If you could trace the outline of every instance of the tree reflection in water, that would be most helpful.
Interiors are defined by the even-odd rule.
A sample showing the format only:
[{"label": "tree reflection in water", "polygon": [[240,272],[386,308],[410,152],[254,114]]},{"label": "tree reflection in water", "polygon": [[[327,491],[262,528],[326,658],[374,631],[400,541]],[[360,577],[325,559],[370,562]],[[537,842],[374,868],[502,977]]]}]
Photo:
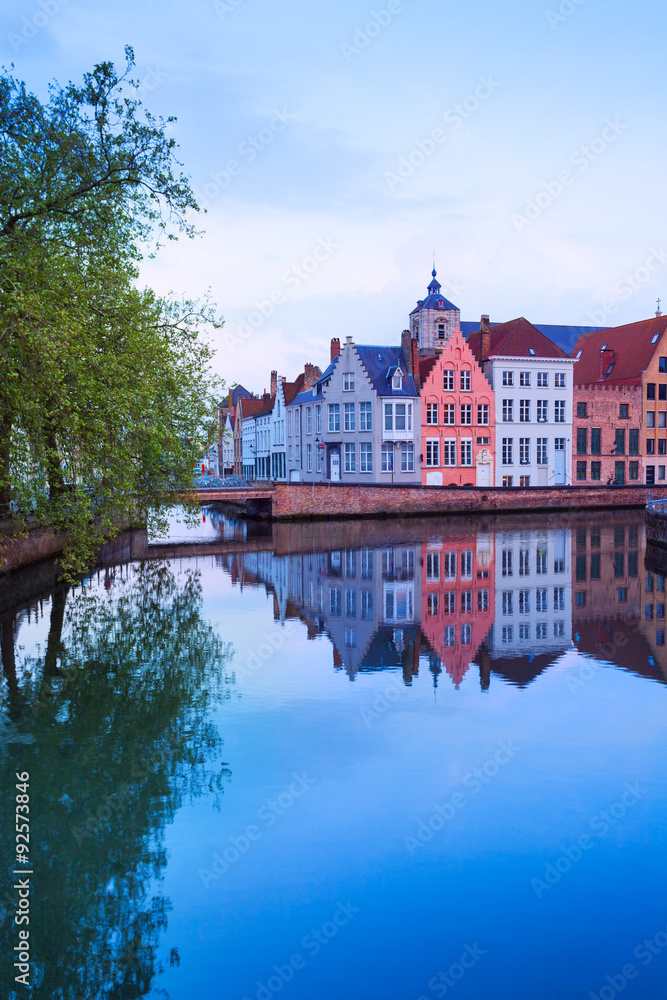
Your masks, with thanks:
[{"label": "tree reflection in water", "polygon": [[[10,811],[16,771],[30,771],[31,819],[30,859],[34,868],[30,929],[34,987],[29,994],[38,998],[135,1000],[154,988],[161,969],[156,955],[170,905],[158,886],[166,864],[163,832],[183,802],[207,792],[218,806],[229,770],[220,759],[222,742],[210,717],[210,708],[229,696],[228,648],[202,617],[201,587],[196,571],[175,572],[168,564],[148,562],[131,566],[126,578],[116,578],[110,590],[91,586],[70,594],[62,588],[53,593],[48,641],[43,656],[27,657],[8,640],[7,620],[3,624],[2,745],[5,807],[0,818],[2,844],[14,844],[14,816]],[[12,950],[18,931],[12,926],[11,855],[6,857],[2,929],[2,983],[14,985]],[[169,961],[179,962],[175,947]]]}]

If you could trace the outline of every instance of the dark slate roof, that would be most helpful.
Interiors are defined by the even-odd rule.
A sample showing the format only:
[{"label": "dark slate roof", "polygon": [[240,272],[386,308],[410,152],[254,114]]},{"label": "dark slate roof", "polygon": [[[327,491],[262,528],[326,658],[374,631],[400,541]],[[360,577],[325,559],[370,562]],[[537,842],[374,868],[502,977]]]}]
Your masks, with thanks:
[{"label": "dark slate roof", "polygon": [[[504,324],[498,324],[491,327],[489,357],[502,356],[511,357],[564,358],[570,355],[555,344],[528,321],[523,316]],[[468,344],[478,360],[480,356],[480,331],[469,335]]]},{"label": "dark slate roof", "polygon": [[240,398],[252,398],[252,393],[246,389],[241,384],[237,384],[232,391],[231,396],[232,405],[235,406]]},{"label": "dark slate roof", "polygon": [[436,277],[437,273],[435,269],[432,272],[432,280],[428,287],[428,296],[423,300],[419,300],[416,307],[411,314],[412,315],[424,309],[432,309],[442,311],[458,310],[458,307],[453,304],[442,295],[441,290],[441,286]]},{"label": "dark slate roof", "polygon": [[[582,335],[604,329],[600,327],[578,326],[543,324],[534,324],[537,329],[567,353],[571,354],[578,339]],[[479,322],[462,321],[459,326],[465,339],[472,333],[477,332],[480,326]],[[492,322],[491,328],[501,324]]]},{"label": "dark slate roof", "polygon": [[[356,352],[370,380],[373,387],[379,396],[418,396],[412,377],[409,373],[405,357],[400,347],[374,346],[365,346],[355,345]],[[398,366],[402,369],[403,375],[403,389],[399,390],[392,389],[390,371]]]},{"label": "dark slate roof", "polygon": [[316,385],[317,391],[315,395],[313,395],[313,387],[303,391],[295,396],[288,405],[295,406],[306,404],[323,400],[324,397],[322,387],[318,382]]},{"label": "dark slate roof", "polygon": [[[572,353],[574,357],[581,350],[581,357],[574,366],[573,377],[575,384],[640,384],[642,372],[646,370],[652,358],[660,346],[660,340],[667,329],[667,317],[660,317],[618,327],[589,333],[579,338]],[[603,346],[607,348],[601,363],[601,354]],[[613,362],[613,369],[606,374]],[[657,335],[656,343],[652,342]]]},{"label": "dark slate roof", "polygon": [[318,380],[316,384],[319,386],[321,385],[330,378],[339,359],[340,355],[337,355],[333,360],[326,369],[322,375]]}]

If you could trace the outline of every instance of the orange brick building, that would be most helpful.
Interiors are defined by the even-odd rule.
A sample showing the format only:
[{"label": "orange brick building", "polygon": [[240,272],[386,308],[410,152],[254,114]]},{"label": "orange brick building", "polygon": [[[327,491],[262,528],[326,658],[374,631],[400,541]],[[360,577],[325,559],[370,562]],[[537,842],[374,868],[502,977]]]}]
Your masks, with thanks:
[{"label": "orange brick building", "polygon": [[613,481],[624,483],[667,484],[667,321],[667,317],[657,316],[650,320],[586,334],[580,337],[574,350],[573,451],[573,482],[601,485]]},{"label": "orange brick building", "polygon": [[458,327],[443,347],[433,356],[419,359],[421,417],[422,485],[457,486],[469,485],[486,487],[494,485],[495,427],[494,392]]}]

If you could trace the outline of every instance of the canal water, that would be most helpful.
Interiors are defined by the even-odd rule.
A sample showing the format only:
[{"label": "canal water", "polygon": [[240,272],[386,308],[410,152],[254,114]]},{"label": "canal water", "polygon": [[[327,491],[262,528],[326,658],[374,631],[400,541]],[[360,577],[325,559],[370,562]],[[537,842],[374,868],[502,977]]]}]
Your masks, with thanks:
[{"label": "canal water", "polygon": [[[50,587],[34,569],[1,582],[2,660],[1,714],[3,887],[0,895],[3,997],[207,1000],[422,1000],[449,996],[462,1000],[664,999],[667,976],[667,930],[665,824],[667,789],[665,558],[646,547],[642,514],[633,512],[471,519],[262,526],[235,520],[221,509],[208,509],[198,530],[176,524],[142,562],[107,559],[78,588]],[[14,804],[16,772],[30,774],[30,988],[14,982],[16,883]]]}]

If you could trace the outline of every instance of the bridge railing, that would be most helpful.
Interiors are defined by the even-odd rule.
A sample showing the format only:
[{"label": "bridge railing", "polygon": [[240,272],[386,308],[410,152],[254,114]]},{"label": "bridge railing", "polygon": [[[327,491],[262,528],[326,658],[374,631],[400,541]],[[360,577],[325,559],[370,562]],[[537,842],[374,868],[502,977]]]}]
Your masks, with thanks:
[{"label": "bridge railing", "polygon": [[649,491],[649,497],[646,506],[646,511],[651,513],[666,514],[667,512],[667,497],[653,497],[651,491]]},{"label": "bridge railing", "polygon": [[229,476],[221,477],[204,475],[195,477],[194,484],[196,489],[200,490],[221,489],[246,489],[259,486],[265,486],[269,484],[262,481],[250,480],[244,477]]}]

